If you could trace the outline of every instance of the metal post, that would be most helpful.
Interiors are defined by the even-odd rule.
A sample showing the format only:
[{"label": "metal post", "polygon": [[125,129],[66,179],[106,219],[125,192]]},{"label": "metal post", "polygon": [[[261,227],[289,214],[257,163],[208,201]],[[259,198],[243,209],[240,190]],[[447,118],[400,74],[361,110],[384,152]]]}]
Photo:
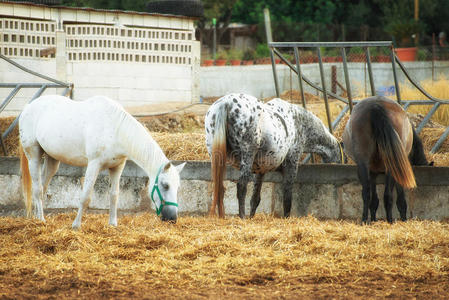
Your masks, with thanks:
[{"label": "metal post", "polygon": [[270,46],[271,41],[272,43],[272,38],[271,23],[269,10],[268,8],[264,8],[264,17],[265,27],[266,33],[267,43],[270,48],[270,54],[274,79],[275,85],[275,89],[277,97],[280,97],[280,94],[278,80],[277,76],[275,59],[273,49],[274,48]]},{"label": "metal post", "polygon": [[351,88],[350,84],[348,71],[347,62],[346,52],[344,47],[342,47],[341,50],[343,65],[345,80],[346,87],[348,99],[350,112],[352,112],[353,107],[352,96]]},{"label": "metal post", "polygon": [[328,124],[329,129],[330,133],[333,133],[332,123],[331,123],[329,106],[328,101],[326,86],[325,82],[323,65],[320,47],[317,47],[317,53],[319,62],[320,74],[323,92],[323,96],[325,103],[326,113]]},{"label": "metal post", "polygon": [[302,75],[300,61],[299,52],[297,47],[294,47],[295,60],[296,62],[297,71],[299,86],[301,94],[301,98],[303,106],[306,110],[306,102],[305,97],[302,80]]},{"label": "metal post", "polygon": [[270,13],[268,8],[264,8],[264,17],[265,27],[266,33],[267,43],[271,43],[273,41],[272,36],[271,26]]},{"label": "metal post", "polygon": [[212,57],[214,61],[216,58],[216,18],[214,18],[212,19],[213,31],[213,38],[212,53]]},{"label": "metal post", "polygon": [[280,94],[278,80],[276,66],[275,60],[274,53],[272,48],[270,48],[270,54],[272,66],[274,80],[275,86],[275,91],[278,98],[280,97]]},{"label": "metal post", "polygon": [[370,81],[371,95],[374,96],[376,95],[375,87],[374,82],[372,70],[372,66],[371,63],[369,47],[366,47],[365,51],[366,55],[367,65],[368,69],[369,81]]},{"label": "metal post", "polygon": [[401,103],[401,99],[399,86],[397,77],[396,68],[396,56],[394,52],[394,48],[395,47],[391,46],[391,53],[390,53],[392,64],[393,77],[394,77],[395,90],[397,98],[397,101],[400,105]]}]

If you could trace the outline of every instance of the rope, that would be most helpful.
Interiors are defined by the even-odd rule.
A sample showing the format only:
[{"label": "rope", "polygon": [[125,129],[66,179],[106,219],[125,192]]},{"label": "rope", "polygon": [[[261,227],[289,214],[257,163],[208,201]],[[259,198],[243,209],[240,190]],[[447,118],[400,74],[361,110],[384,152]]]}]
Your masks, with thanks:
[{"label": "rope", "polygon": [[131,116],[136,117],[142,117],[155,116],[159,116],[173,113],[181,111],[196,105],[212,105],[208,103],[196,102],[198,103],[193,103],[183,107],[170,111],[158,113],[142,114],[134,114]]}]

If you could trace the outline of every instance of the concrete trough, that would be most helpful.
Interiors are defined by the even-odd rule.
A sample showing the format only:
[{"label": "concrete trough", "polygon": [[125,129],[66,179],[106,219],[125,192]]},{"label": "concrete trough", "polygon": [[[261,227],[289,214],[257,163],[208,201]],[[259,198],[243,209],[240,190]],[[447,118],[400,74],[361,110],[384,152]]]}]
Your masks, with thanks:
[{"label": "concrete trough", "polygon": [[[300,166],[297,178],[293,188],[292,216],[312,215],[325,219],[360,219],[362,210],[361,187],[357,178],[356,167],[352,165],[311,164]],[[449,167],[414,167],[418,188],[406,192],[409,218],[440,220],[449,219]],[[210,163],[188,161],[181,175],[182,181],[178,196],[180,214],[206,214],[212,198],[212,185],[210,179]],[[50,185],[44,204],[45,211],[75,209],[78,205],[84,169],[61,164],[60,168]],[[152,204],[148,196],[148,180],[145,173],[133,161],[128,161],[120,182],[119,210],[123,212],[138,212],[152,209]],[[21,191],[19,159],[1,157],[0,162],[0,211],[2,215],[23,215],[24,202]],[[282,175],[276,171],[265,176],[261,194],[261,201],[257,213],[272,214],[282,216]],[[90,208],[97,210],[107,210],[109,206],[108,194],[109,178],[104,170],[98,178]],[[238,214],[238,206],[236,196],[236,182],[238,178],[238,171],[229,167],[227,173],[225,200],[225,210],[228,215]],[[377,218],[384,218],[385,214],[383,206],[383,176],[379,176],[378,192],[380,201]],[[249,205],[253,184],[249,184],[246,202],[246,213],[249,214]],[[393,218],[398,218],[397,208],[393,208]]]}]

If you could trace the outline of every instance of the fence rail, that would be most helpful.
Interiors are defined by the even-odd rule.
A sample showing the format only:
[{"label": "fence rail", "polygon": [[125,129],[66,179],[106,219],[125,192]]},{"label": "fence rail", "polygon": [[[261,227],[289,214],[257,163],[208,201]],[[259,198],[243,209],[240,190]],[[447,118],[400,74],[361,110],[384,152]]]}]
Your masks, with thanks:
[{"label": "fence rail", "polygon": [[[8,63],[34,76],[45,80],[50,82],[36,83],[0,83],[0,88],[12,89],[8,96],[1,102],[0,107],[0,113],[13,101],[14,97],[18,94],[21,89],[38,89],[32,97],[28,103],[30,103],[43,94],[47,88],[65,88],[61,94],[62,95],[71,95],[73,89],[73,85],[68,83],[63,82],[44,75],[31,70],[17,63],[12,60],[1,54],[0,55],[0,59],[4,60]],[[17,125],[20,115],[20,113],[5,131],[4,133],[0,132],[0,142],[3,152],[6,157],[7,151],[3,142]]]}]

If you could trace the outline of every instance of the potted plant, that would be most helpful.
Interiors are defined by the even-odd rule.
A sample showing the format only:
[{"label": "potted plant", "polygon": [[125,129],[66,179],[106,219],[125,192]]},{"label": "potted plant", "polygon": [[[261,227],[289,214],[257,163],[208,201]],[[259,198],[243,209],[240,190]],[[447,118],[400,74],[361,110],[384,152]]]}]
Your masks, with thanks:
[{"label": "potted plant", "polygon": [[349,62],[365,62],[366,60],[366,56],[363,48],[359,47],[352,47],[349,51],[348,58]]},{"label": "potted plant", "polygon": [[208,66],[212,66],[213,64],[213,59],[209,56],[211,55],[205,55],[203,59],[202,58],[202,62],[201,65],[206,67]]},{"label": "potted plant", "polygon": [[255,51],[251,49],[248,49],[243,53],[242,58],[242,64],[245,65],[253,65],[255,56]]},{"label": "potted plant", "polygon": [[371,49],[370,47],[371,60],[374,62],[380,62],[378,63],[386,62],[390,62],[391,60],[388,48],[384,47],[372,47]]},{"label": "potted plant", "polygon": [[387,25],[385,30],[392,35],[397,48],[394,50],[401,61],[415,61],[416,57],[417,49],[414,43],[414,35],[418,34],[421,29],[421,24],[417,21],[413,19],[398,18],[394,19]]},{"label": "potted plant", "polygon": [[228,59],[230,60],[230,64],[233,66],[240,65],[241,63],[242,58],[243,54],[241,50],[234,49],[230,49],[228,52]]},{"label": "potted plant", "polygon": [[228,59],[228,55],[226,51],[223,50],[218,52],[216,57],[215,64],[217,66],[222,66],[226,65],[227,59]]},{"label": "potted plant", "polygon": [[256,53],[256,63],[259,64],[270,64],[271,62],[270,55],[270,51],[267,45],[265,44],[258,44],[255,51]]}]

